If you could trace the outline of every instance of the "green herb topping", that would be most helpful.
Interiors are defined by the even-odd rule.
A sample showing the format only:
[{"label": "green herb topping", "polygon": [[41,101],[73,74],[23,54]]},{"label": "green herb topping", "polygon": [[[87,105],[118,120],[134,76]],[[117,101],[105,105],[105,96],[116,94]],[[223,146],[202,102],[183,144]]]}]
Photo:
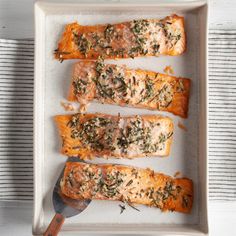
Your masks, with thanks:
[{"label": "green herb topping", "polygon": [[114,34],[114,26],[113,26],[110,24],[108,24],[105,29],[104,32],[104,38],[110,43],[111,40]]},{"label": "green herb topping", "polygon": [[79,78],[78,79],[74,79],[72,83],[74,90],[74,94],[77,95],[78,93],[81,94],[85,94],[87,91],[87,87],[89,84],[89,82]]},{"label": "green herb topping", "polygon": [[182,79],[179,79],[178,84],[177,82],[176,92],[180,93],[184,92],[185,89]]},{"label": "green herb topping", "polygon": [[145,93],[140,95],[142,95],[142,96],[141,100],[137,103],[140,103],[150,99],[153,96],[154,92],[154,82],[147,76],[146,75],[145,86]]},{"label": "green herb topping", "polygon": [[76,33],[74,33],[74,40],[76,44],[77,45],[80,52],[86,57],[87,57],[87,54],[90,50],[92,46],[91,42],[86,38],[84,34],[79,35]]},{"label": "green herb topping", "polygon": [[125,205],[123,205],[119,204],[120,210],[120,214],[122,214],[126,208]]},{"label": "green herb topping", "polygon": [[182,198],[182,206],[183,208],[187,208],[189,203],[189,199],[187,195],[184,195]]},{"label": "green herb topping", "polygon": [[118,194],[120,194],[119,188],[123,182],[123,175],[121,172],[117,171],[112,171],[114,172],[107,173],[105,177],[106,178],[101,179],[100,186],[100,191],[105,197],[110,198],[115,196]]},{"label": "green herb topping", "polygon": [[134,20],[131,24],[131,30],[135,36],[135,43],[136,45],[132,47],[131,48],[128,53],[131,58],[133,58],[139,54],[146,55],[148,52],[148,50],[144,48],[144,47],[146,43],[147,39],[145,36],[146,33],[148,29],[149,24],[150,24],[148,20]]},{"label": "green herb topping", "polygon": [[171,45],[170,46],[170,48],[174,47],[181,38],[181,32],[178,30],[174,30],[172,26],[171,28],[171,23],[169,22],[167,22],[163,28],[164,32],[165,35],[168,40],[167,44]]},{"label": "green herb topping", "polygon": [[157,101],[158,108],[159,107],[163,107],[167,108],[172,102],[173,96],[173,90],[171,85],[167,83],[165,84],[164,84],[162,88],[158,91],[158,93],[153,96],[149,102],[151,102],[155,100],[156,101]]},{"label": "green herb topping", "polygon": [[[173,134],[172,132],[168,133],[160,132],[156,142],[153,142],[152,134],[152,130],[155,126],[159,126],[159,123],[152,123],[148,126],[144,125],[143,120],[138,116],[134,119],[130,121],[128,125],[123,128],[117,128],[117,121],[109,118],[99,117],[91,118],[85,121],[80,121],[80,114],[72,116],[71,120],[66,125],[71,128],[71,137],[74,139],[80,139],[84,146],[88,146],[96,151],[103,151],[105,150],[113,152],[118,147],[122,152],[127,153],[129,148],[134,145],[143,153],[153,153],[164,149],[167,141]],[[114,133],[115,129],[118,131]]]}]

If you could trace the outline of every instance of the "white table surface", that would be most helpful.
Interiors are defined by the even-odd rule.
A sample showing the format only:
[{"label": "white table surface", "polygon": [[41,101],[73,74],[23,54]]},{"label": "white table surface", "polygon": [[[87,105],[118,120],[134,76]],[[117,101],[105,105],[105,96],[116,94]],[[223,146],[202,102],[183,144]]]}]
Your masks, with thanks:
[{"label": "white table surface", "polygon": [[[0,0],[0,38],[18,39],[23,38],[33,38],[34,34],[33,6],[34,0]],[[31,231],[32,211],[32,203],[0,203],[0,236],[23,236],[32,235]],[[209,202],[209,214],[210,236],[232,236],[236,235],[236,202]],[[211,28],[232,28],[236,29],[236,0],[209,0],[210,9],[209,10],[209,24]],[[62,234],[65,235],[73,235],[71,234]],[[138,0],[134,1],[138,3]]]}]

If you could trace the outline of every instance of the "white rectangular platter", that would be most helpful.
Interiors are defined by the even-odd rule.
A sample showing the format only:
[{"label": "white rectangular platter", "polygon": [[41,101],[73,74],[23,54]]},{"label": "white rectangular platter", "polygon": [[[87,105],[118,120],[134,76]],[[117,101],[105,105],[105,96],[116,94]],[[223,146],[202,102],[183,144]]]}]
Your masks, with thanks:
[{"label": "white rectangular platter", "polygon": [[[145,3],[114,3],[108,4],[56,3],[40,2],[35,3],[36,36],[35,62],[34,139],[34,174],[35,180],[33,234],[42,234],[52,218],[54,214],[52,202],[52,190],[67,158],[60,154],[60,139],[53,120],[53,116],[65,113],[60,103],[65,100],[71,78],[72,67],[76,60],[68,60],[61,63],[54,59],[53,52],[57,47],[57,43],[63,31],[65,24],[77,21],[83,25],[106,23],[113,23],[142,18],[161,18],[175,13],[185,17],[187,37],[187,50],[183,55],[175,57],[166,56],[116,60],[107,60],[106,62],[126,65],[133,68],[140,68],[160,72],[167,66],[171,65],[174,70],[174,76],[188,77],[192,80],[188,119],[182,119],[169,113],[130,108],[124,108],[112,105],[106,105],[94,103],[89,106],[88,112],[99,112],[117,115],[119,111],[123,115],[148,114],[160,114],[169,116],[173,119],[175,128],[171,153],[169,157],[163,158],[140,158],[132,160],[111,160],[97,159],[93,160],[94,164],[106,162],[132,165],[145,168],[149,167],[155,170],[173,176],[178,170],[184,176],[192,179],[194,183],[194,204],[191,214],[173,213],[163,213],[158,209],[139,205],[140,212],[127,208],[124,213],[120,214],[119,202],[103,201],[92,201],[86,210],[77,216],[66,219],[62,230],[92,233],[130,233],[134,234],[153,233],[160,235],[186,235],[198,235],[207,234],[208,230],[207,217],[207,68],[207,5],[205,1],[167,3],[163,1],[149,4]],[[178,128],[179,122],[187,126],[187,131]]]}]

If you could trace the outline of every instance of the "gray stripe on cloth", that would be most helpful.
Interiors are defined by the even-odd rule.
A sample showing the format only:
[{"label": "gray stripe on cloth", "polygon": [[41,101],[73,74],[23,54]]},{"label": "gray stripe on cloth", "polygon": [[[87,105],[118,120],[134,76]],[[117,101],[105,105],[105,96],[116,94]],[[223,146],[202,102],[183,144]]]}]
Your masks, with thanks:
[{"label": "gray stripe on cloth", "polygon": [[34,48],[34,40],[10,40],[0,39],[0,201],[29,201],[33,199],[33,116],[33,96]]},{"label": "gray stripe on cloth", "polygon": [[209,37],[208,50],[209,56],[208,60],[209,66],[209,116],[208,120],[209,130],[209,195],[210,200],[218,200],[231,201],[236,200],[236,30],[229,30],[209,29]]}]

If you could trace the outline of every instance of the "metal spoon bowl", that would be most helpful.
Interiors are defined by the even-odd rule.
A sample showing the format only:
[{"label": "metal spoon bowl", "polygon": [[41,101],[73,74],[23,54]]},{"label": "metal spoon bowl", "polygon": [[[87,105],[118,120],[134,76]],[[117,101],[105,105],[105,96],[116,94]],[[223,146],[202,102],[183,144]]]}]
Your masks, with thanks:
[{"label": "metal spoon bowl", "polygon": [[[77,200],[69,198],[66,196],[62,194],[60,184],[62,177],[63,177],[65,168],[64,168],[61,173],[55,185],[52,198],[54,209],[56,213],[44,234],[42,235],[47,236],[57,236],[65,220],[65,218],[68,218],[79,214],[88,206],[91,201],[92,200]],[[81,161],[80,159],[76,157],[69,157],[66,162],[76,162]]]}]

